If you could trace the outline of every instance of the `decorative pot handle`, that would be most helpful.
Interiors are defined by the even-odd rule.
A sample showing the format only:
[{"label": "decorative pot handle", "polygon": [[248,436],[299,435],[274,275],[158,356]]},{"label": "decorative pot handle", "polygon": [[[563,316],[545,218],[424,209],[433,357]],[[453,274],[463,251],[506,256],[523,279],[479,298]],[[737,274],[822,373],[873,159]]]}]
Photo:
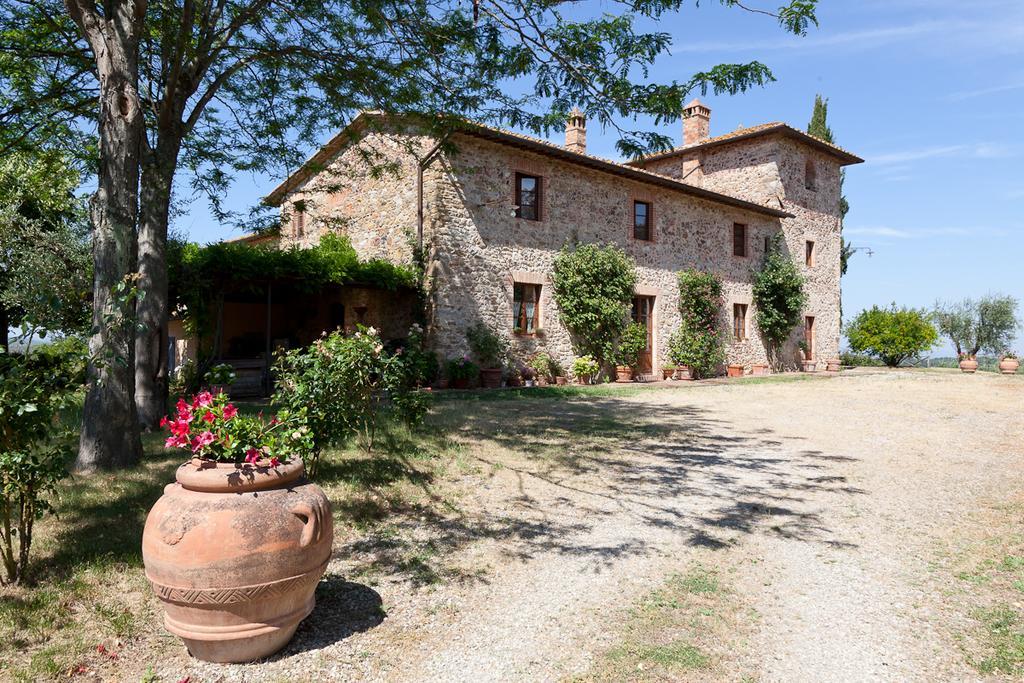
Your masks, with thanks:
[{"label": "decorative pot handle", "polygon": [[305,547],[320,539],[320,531],[322,526],[321,519],[322,512],[320,506],[312,506],[307,503],[300,503],[292,508],[291,513],[304,522],[304,525],[300,539],[300,547]]}]

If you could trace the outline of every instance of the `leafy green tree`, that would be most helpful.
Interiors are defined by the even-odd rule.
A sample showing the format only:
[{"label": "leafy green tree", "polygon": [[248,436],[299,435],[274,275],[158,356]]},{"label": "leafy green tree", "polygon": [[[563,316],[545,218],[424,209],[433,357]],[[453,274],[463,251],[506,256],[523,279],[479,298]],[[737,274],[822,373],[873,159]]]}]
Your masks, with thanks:
[{"label": "leafy green tree", "polygon": [[[686,96],[694,90],[736,93],[774,79],[763,63],[721,64],[668,84],[646,83],[647,68],[671,46],[667,33],[642,33],[636,26],[680,10],[679,0],[618,1],[623,12],[615,16],[604,8],[577,19],[575,3],[539,0],[431,0],[364,2],[360,0],[172,0],[146,3],[142,0],[39,0],[0,7],[0,32],[9,40],[13,60],[45,62],[30,93],[34,114],[45,108],[74,111],[90,99],[102,103],[98,112],[83,115],[96,122],[100,176],[93,204],[95,268],[93,344],[136,366],[133,377],[120,364],[93,371],[80,461],[86,468],[134,461],[139,451],[134,421],[139,411],[119,405],[138,394],[142,420],[150,423],[162,413],[164,392],[162,327],[167,318],[166,236],[175,177],[180,164],[191,170],[193,185],[216,201],[234,172],[292,168],[328,128],[336,128],[361,108],[415,116],[437,133],[457,126],[464,116],[505,124],[544,134],[561,127],[571,106],[580,105],[591,119],[620,132],[619,150],[630,156],[672,144],[664,134],[626,130],[619,118],[647,114],[660,122],[678,120]],[[110,293],[138,268],[140,334],[134,349],[125,349],[101,328],[103,319],[132,317],[126,300]],[[773,15],[785,31],[803,35],[815,21],[816,0],[791,0]],[[507,87],[510,79],[524,82],[524,91]],[[753,12],[735,0],[721,0],[726,5]],[[99,423],[113,425],[103,433],[88,426]]]},{"label": "leafy green tree", "polygon": [[641,354],[647,349],[648,339],[647,327],[640,323],[634,322],[626,326],[619,341],[617,353],[617,364],[636,370]]},{"label": "leafy green tree", "polygon": [[953,303],[938,303],[933,316],[939,331],[953,343],[959,357],[974,357],[981,351],[988,351],[994,354],[999,354],[1008,350],[1015,338],[1020,325],[1016,313],[1018,302],[1012,296],[988,295],[977,300],[966,299]]},{"label": "leafy green tree", "polygon": [[[819,94],[816,96],[811,119],[808,125],[807,132],[811,135],[830,143],[835,143],[832,130],[827,122],[828,101]],[[852,247],[841,237],[840,266],[842,275],[847,274],[848,262],[853,253]],[[840,210],[841,216],[844,220],[850,208],[848,201],[842,190],[845,180],[845,169],[840,174]]]},{"label": "leafy green tree", "polygon": [[800,321],[801,313],[806,302],[803,277],[792,260],[783,253],[781,234],[775,234],[772,239],[760,270],[754,274],[753,299],[756,310],[756,320],[766,345],[769,357],[776,368],[780,367],[779,349]]},{"label": "leafy green tree", "polygon": [[590,355],[605,368],[614,364],[617,344],[629,322],[628,317],[636,282],[635,263],[624,251],[613,245],[581,244],[572,249],[564,247],[554,261],[553,290],[561,321],[570,332],[577,355]]},{"label": "leafy green tree", "polygon": [[28,335],[57,331],[72,333],[83,332],[88,318],[87,296],[91,271],[84,206],[73,194],[81,177],[62,154],[38,150],[33,153],[15,151],[0,160],[0,348],[8,350],[8,328],[23,325]]},{"label": "leafy green tree", "polygon": [[915,359],[934,346],[938,338],[938,333],[925,311],[908,308],[898,308],[894,302],[890,308],[885,309],[875,306],[862,312],[847,325],[846,332],[851,350],[857,353],[864,353],[880,359],[889,367],[898,367],[906,361]]}]

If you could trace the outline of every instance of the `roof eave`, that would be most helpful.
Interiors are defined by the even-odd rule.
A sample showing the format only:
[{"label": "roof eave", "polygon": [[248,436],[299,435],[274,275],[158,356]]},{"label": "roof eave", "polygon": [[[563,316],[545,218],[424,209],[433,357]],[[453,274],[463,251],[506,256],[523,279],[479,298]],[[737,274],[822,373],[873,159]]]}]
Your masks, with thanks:
[{"label": "roof eave", "polygon": [[640,166],[651,161],[660,160],[746,140],[756,137],[775,135],[783,135],[800,141],[816,148],[823,152],[839,159],[841,166],[846,166],[864,163],[864,159],[795,129],[785,124],[779,125],[729,136],[721,139],[713,139],[645,157],[635,161],[627,162],[632,166]]}]

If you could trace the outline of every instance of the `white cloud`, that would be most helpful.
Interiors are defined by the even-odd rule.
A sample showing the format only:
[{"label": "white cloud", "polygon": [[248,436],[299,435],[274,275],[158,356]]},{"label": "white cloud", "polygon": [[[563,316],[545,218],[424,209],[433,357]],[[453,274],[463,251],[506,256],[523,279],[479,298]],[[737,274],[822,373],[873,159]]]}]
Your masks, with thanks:
[{"label": "white cloud", "polygon": [[883,166],[896,165],[902,165],[904,169],[908,163],[930,159],[956,157],[989,159],[1013,157],[1018,153],[1013,146],[985,142],[981,143],[949,145],[940,145],[885,153],[877,155],[866,155],[866,159],[870,163]]},{"label": "white cloud", "polygon": [[979,97],[983,97],[987,95],[996,94],[1024,89],[1024,82],[1015,82],[1001,85],[978,89],[952,93],[944,98],[948,101],[962,101]]},{"label": "white cloud", "polygon": [[949,30],[951,26],[950,22],[937,22],[933,21],[901,26],[804,37],[790,36],[776,40],[732,41],[709,41],[678,44],[673,46],[671,52],[678,54],[683,53],[717,51],[778,50],[802,50],[849,45],[865,48],[898,41],[914,36]]},{"label": "white cloud", "polygon": [[988,231],[983,229],[955,227],[921,228],[896,228],[888,226],[844,226],[843,231],[845,235],[902,239],[918,239],[947,236],[964,236]]}]

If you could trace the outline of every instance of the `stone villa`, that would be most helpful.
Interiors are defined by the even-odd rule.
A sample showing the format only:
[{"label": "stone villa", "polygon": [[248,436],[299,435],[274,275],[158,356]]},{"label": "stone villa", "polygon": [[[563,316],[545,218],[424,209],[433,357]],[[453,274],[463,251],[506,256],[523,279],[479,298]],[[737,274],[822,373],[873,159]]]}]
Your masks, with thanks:
[{"label": "stone villa", "polygon": [[[553,259],[566,242],[616,243],[636,260],[638,275],[632,317],[648,326],[650,342],[643,372],[657,371],[667,356],[667,339],[679,324],[677,272],[690,267],[714,272],[725,281],[724,327],[728,332],[727,361],[747,366],[768,361],[755,321],[750,282],[771,235],[781,231],[788,251],[806,275],[808,298],[802,329],[795,331],[782,356],[796,366],[798,341],[805,338],[817,360],[838,354],[840,333],[840,175],[842,167],[863,161],[854,155],[782,123],[769,123],[710,138],[710,109],[696,99],[686,107],[681,147],[626,164],[587,154],[585,118],[577,112],[568,120],[564,146],[475,123],[451,136],[452,151],[438,148],[436,140],[375,113],[363,113],[265,199],[282,210],[282,228],[279,236],[248,238],[285,246],[315,244],[327,230],[346,234],[362,259],[384,258],[397,263],[411,263],[417,247],[422,245],[429,285],[428,330],[432,345],[444,359],[468,352],[464,331],[478,319],[510,334],[514,353],[523,358],[542,348],[567,367],[573,358],[569,335],[560,323],[550,284]],[[350,288],[331,301],[311,305],[299,321],[288,305],[275,313],[274,339],[292,336],[287,328],[305,327],[310,338],[324,328],[365,323],[379,326],[386,336],[403,337],[411,321],[409,303],[391,293]],[[252,312],[235,317],[263,324],[258,301]],[[394,164],[393,173],[369,173],[383,159]],[[225,322],[224,345],[232,334]]]}]

